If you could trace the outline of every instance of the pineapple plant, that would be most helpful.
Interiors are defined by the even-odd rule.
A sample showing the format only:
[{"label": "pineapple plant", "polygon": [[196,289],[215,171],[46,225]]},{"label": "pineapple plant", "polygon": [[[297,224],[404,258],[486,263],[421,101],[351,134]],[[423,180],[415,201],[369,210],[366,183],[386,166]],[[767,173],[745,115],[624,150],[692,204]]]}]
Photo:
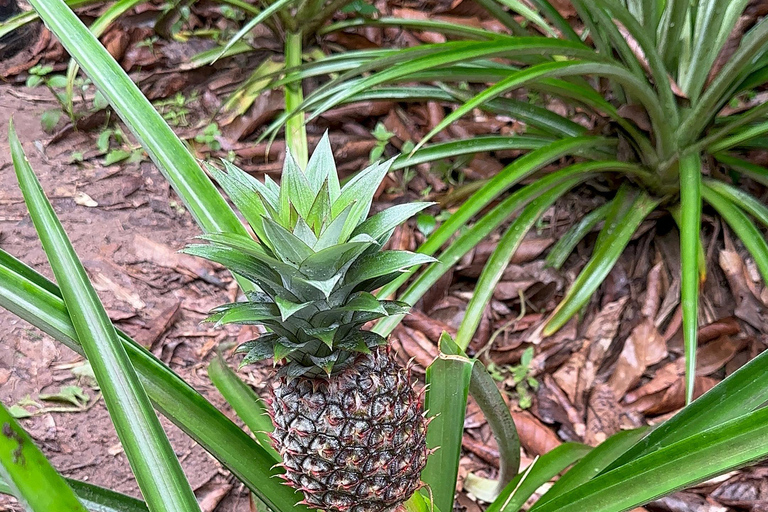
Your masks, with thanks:
[{"label": "pineapple plant", "polygon": [[323,510],[378,512],[393,510],[417,490],[427,457],[425,437],[427,420],[422,412],[422,396],[412,387],[410,370],[400,366],[383,336],[363,329],[364,324],[383,317],[407,313],[407,303],[379,299],[371,293],[413,266],[434,261],[430,256],[403,251],[381,250],[396,227],[430,203],[416,203],[397,205],[367,218],[373,198],[391,163],[374,163],[340,187],[328,136],[324,136],[303,172],[288,152],[279,186],[267,176],[263,183],[225,161],[223,170],[207,167],[250,225],[257,240],[245,235],[228,233],[202,235],[205,244],[188,245],[185,252],[222,264],[254,285],[242,302],[226,304],[214,309],[209,320],[222,324],[264,325],[269,331],[237,348],[244,354],[243,365],[271,358],[277,371],[268,405],[275,429],[271,437],[282,458],[286,482],[304,493],[303,504]]}]

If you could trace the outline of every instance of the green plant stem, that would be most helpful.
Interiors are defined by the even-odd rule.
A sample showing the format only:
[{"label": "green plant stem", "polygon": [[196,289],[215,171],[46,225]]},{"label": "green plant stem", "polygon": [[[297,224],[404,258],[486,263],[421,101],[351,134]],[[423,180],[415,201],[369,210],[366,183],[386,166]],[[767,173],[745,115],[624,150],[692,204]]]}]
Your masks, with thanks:
[{"label": "green plant stem", "polygon": [[[301,169],[305,168],[308,161],[308,146],[303,112],[298,112],[286,121],[286,144]],[[302,31],[286,33],[285,42],[285,62],[286,68],[292,68],[300,66],[302,62]],[[287,112],[294,112],[303,102],[302,82],[298,81],[285,84],[285,107]]]}]

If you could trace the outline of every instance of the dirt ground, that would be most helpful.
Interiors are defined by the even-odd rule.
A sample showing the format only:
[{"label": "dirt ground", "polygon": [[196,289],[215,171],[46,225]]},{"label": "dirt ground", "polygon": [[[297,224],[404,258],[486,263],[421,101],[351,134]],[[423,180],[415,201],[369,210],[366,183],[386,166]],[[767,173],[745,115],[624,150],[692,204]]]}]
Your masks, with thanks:
[{"label": "dirt ground", "polygon": [[[105,167],[94,164],[67,164],[73,143],[71,138],[59,146],[46,147],[47,136],[40,127],[40,113],[52,106],[50,98],[29,96],[22,90],[0,85],[0,247],[51,278],[51,272],[19,191],[11,162],[6,128],[12,116],[30,161],[113,320],[122,329],[149,346],[177,372],[221,408],[226,407],[206,376],[206,367],[215,346],[226,339],[227,334],[200,323],[209,308],[231,299],[225,274],[213,275],[211,269],[177,257],[175,252],[199,232],[188,213],[177,206],[173,192],[153,165],[146,163]],[[6,406],[19,405],[34,415],[20,421],[61,474],[138,497],[138,489],[98,391],[81,370],[86,369],[83,358],[3,309],[0,313],[0,399]],[[162,419],[167,433],[197,494],[215,504],[216,497],[226,494],[216,511],[247,510],[248,493],[225,472],[216,461],[175,426]],[[80,407],[40,399],[40,395],[57,394],[66,386],[79,386],[90,398]],[[21,511],[12,498],[0,497],[0,510]],[[154,263],[165,261],[165,268]],[[57,412],[66,408],[76,412]],[[202,274],[209,282],[197,278]]]}]

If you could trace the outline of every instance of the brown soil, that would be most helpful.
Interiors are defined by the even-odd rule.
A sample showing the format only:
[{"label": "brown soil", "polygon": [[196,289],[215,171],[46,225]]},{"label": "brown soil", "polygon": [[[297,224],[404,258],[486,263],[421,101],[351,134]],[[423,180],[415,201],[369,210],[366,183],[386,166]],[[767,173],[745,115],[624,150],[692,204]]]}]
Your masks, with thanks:
[{"label": "brown soil", "polygon": [[[224,335],[199,324],[208,308],[228,300],[227,282],[212,285],[179,270],[146,263],[146,242],[137,237],[143,236],[160,245],[154,247],[178,249],[199,232],[188,213],[175,207],[175,196],[154,166],[148,163],[105,167],[95,164],[79,165],[66,163],[72,148],[72,136],[59,147],[45,147],[47,138],[40,126],[40,112],[55,105],[46,97],[30,100],[25,91],[1,86],[0,95],[0,247],[51,278],[50,269],[21,197],[10,159],[6,126],[12,116],[30,161],[111,316],[119,326],[137,339],[145,340],[178,373],[222,409],[226,405],[209,382],[205,370],[214,345]],[[91,396],[90,407],[80,412],[42,412],[20,422],[63,475],[138,496],[138,489],[103,402],[93,384],[76,376],[72,369],[83,368],[83,358],[3,309],[0,313],[0,401],[8,407],[28,398],[49,408],[63,405],[39,400],[39,394],[55,394],[62,386],[79,385]],[[216,511],[247,510],[248,493],[219,464],[184,433],[163,418],[165,428],[192,485],[199,495],[213,494],[235,483]],[[161,314],[179,305],[178,314],[165,334],[157,337],[158,324],[165,321]],[[0,497],[0,510],[21,511],[12,498]],[[99,206],[84,206],[81,193],[88,194]],[[27,411],[36,412],[36,406],[27,406]]]}]

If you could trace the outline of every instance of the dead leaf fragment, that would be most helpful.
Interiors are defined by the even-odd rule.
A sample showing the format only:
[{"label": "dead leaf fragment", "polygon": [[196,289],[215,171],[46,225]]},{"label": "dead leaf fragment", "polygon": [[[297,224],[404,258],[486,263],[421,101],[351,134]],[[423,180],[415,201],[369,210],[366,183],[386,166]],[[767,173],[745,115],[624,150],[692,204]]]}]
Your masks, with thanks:
[{"label": "dead leaf fragment", "polygon": [[166,245],[152,240],[141,235],[134,236],[134,253],[140,261],[146,261],[162,267],[173,269],[179,272],[203,279],[205,281],[218,286],[222,286],[222,282],[215,276],[215,268],[213,264],[205,260],[188,255],[179,253]]},{"label": "dead leaf fragment", "polygon": [[81,191],[75,193],[73,198],[76,204],[83,206],[90,207],[96,207],[100,204],[88,195]]},{"label": "dead leaf fragment", "polygon": [[518,412],[512,411],[512,416],[516,426],[522,447],[530,454],[537,455],[544,455],[561,444],[561,442],[555,434],[547,427],[530,413],[526,411]]},{"label": "dead leaf fragment", "polygon": [[613,390],[616,396],[623,396],[625,392],[635,386],[647,367],[662,361],[667,355],[666,345],[654,324],[652,317],[648,317],[635,327],[625,342],[613,373],[609,379],[608,384]]}]

